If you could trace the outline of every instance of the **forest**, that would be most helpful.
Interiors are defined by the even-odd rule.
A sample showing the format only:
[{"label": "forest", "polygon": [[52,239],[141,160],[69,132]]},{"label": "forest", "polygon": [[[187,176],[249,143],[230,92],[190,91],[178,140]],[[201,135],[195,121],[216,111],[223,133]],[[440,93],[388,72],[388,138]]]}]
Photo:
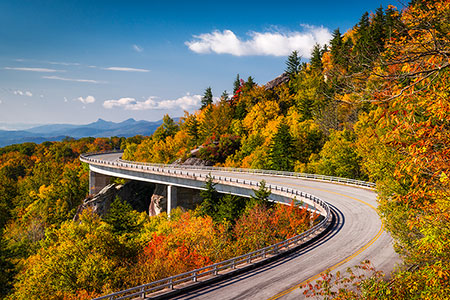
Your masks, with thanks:
[{"label": "forest", "polygon": [[[0,295],[8,299],[48,298],[50,293],[54,299],[85,299],[201,266],[266,245],[301,232],[310,226],[314,216],[293,204],[288,207],[267,202],[268,190],[257,190],[252,200],[217,194],[211,181],[207,182],[202,204],[193,211],[177,211],[169,218],[164,214],[151,218],[135,211],[119,198],[115,200],[109,213],[102,217],[85,212],[77,222],[72,221],[76,210],[88,193],[88,168],[77,159],[80,153],[122,148],[126,159],[147,162],[169,163],[188,160],[193,149],[199,149],[198,157],[218,166],[282,170],[339,176],[376,182],[380,217],[395,241],[395,248],[404,261],[404,267],[394,272],[389,282],[365,264],[359,267],[369,272],[367,277],[344,277],[326,275],[318,286],[310,286],[309,294],[334,299],[444,299],[450,297],[450,102],[449,97],[450,1],[414,0],[402,10],[392,6],[363,14],[357,24],[345,33],[335,30],[328,45],[314,47],[309,62],[304,62],[295,51],[288,57],[283,81],[276,86],[258,85],[253,78],[235,78],[232,93],[223,92],[218,100],[210,87],[206,88],[199,111],[187,113],[177,123],[167,114],[163,123],[152,135],[127,138],[99,138],[67,139],[61,142],[29,143],[0,148],[0,267]],[[356,288],[333,288],[352,281]]]}]

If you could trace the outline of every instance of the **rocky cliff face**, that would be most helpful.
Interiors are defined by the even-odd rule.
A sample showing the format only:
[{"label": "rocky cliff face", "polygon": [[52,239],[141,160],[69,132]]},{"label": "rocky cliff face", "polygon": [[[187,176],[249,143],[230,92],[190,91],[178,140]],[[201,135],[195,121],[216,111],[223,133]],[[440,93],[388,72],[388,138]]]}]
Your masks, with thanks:
[{"label": "rocky cliff face", "polygon": [[284,73],[279,76],[265,84],[265,86],[264,86],[266,90],[272,90],[278,86],[284,83],[287,83],[290,79],[290,78],[289,74],[285,73]]},{"label": "rocky cliff face", "polygon": [[136,181],[130,181],[123,185],[115,184],[110,184],[105,187],[97,194],[92,197],[87,197],[79,208],[73,220],[77,220],[82,211],[89,208],[94,212],[103,217],[109,210],[111,204],[117,196],[124,201],[128,202],[134,210],[141,212],[147,212],[151,202],[151,198],[155,189],[155,184]]},{"label": "rocky cliff face", "polygon": [[160,184],[156,184],[156,186],[152,196],[151,197],[151,201],[149,207],[149,214],[150,216],[154,216],[159,214],[164,211],[167,211],[167,186],[165,185]]}]

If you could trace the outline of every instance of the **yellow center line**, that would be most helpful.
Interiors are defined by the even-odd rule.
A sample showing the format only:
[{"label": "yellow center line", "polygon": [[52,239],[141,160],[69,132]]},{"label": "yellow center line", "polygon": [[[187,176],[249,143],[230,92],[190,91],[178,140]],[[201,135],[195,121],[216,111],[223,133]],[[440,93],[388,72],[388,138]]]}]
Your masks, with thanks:
[{"label": "yellow center line", "polygon": [[[357,251],[348,257],[320,273],[313,276],[288,289],[273,296],[267,300],[273,300],[278,299],[283,296],[302,286],[308,282],[315,280],[325,273],[333,270],[345,263],[351,260],[364,251],[376,241],[380,237],[383,232],[384,227],[383,223],[375,237],[373,237],[370,241]],[[306,187],[309,188],[314,189],[341,196],[346,197],[364,204],[375,210],[376,210],[376,207],[364,201],[351,196],[345,195],[340,193],[334,192],[325,189]]]}]

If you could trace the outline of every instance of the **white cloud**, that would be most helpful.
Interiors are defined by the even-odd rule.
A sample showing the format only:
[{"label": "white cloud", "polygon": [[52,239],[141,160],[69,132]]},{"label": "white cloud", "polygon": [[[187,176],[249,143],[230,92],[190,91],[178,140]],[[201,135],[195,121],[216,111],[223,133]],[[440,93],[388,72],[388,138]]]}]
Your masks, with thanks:
[{"label": "white cloud", "polygon": [[143,52],[144,49],[141,47],[135,44],[133,44],[132,47],[136,52]]},{"label": "white cloud", "polygon": [[127,97],[116,100],[108,100],[104,101],[103,106],[108,109],[114,108],[115,107],[122,108],[126,110],[137,110],[160,109],[174,109],[179,108],[185,110],[190,110],[199,107],[201,101],[202,95],[192,95],[188,94],[184,96],[173,100],[168,100],[156,101],[157,97],[150,97],[144,101],[138,101],[134,98]]},{"label": "white cloud", "polygon": [[0,104],[2,104],[2,100],[0,98]]},{"label": "white cloud", "polygon": [[65,72],[65,70],[59,70],[44,68],[40,68],[22,67],[4,67],[4,69],[9,70],[25,71],[38,72]]},{"label": "white cloud", "polygon": [[49,79],[65,81],[77,82],[90,83],[105,83],[107,82],[94,80],[88,79],[81,79],[67,78],[56,76],[44,76],[41,78]]},{"label": "white cloud", "polygon": [[229,54],[237,56],[258,55],[287,56],[296,49],[302,57],[309,58],[314,45],[317,43],[322,45],[328,42],[332,36],[330,30],[326,28],[307,25],[302,25],[304,31],[284,32],[250,32],[250,39],[244,40],[236,36],[231,30],[217,31],[210,33],[206,33],[194,36],[194,40],[185,42],[191,51],[198,53],[206,53]]},{"label": "white cloud", "polygon": [[77,100],[81,101],[82,103],[87,104],[93,103],[95,102],[95,98],[92,96],[88,96],[84,98],[82,97],[77,98]]},{"label": "white cloud", "polygon": [[64,98],[64,102],[66,102],[67,104],[68,100],[65,96]]},{"label": "white cloud", "polygon": [[134,68],[124,67],[110,67],[106,68],[102,68],[105,70],[119,71],[134,72],[149,72],[149,70],[145,69]]},{"label": "white cloud", "polygon": [[80,63],[64,62],[59,62],[49,61],[46,63],[54,65],[74,66],[79,66],[80,64]]},{"label": "white cloud", "polygon": [[30,91],[26,91],[17,90],[13,91],[14,96],[15,95],[24,96],[32,97],[33,95]]}]

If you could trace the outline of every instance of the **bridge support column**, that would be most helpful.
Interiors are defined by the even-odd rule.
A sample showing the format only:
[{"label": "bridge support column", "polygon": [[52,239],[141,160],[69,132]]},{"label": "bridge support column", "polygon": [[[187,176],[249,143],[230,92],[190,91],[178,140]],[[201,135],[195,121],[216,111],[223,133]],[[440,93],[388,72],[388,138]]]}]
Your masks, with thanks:
[{"label": "bridge support column", "polygon": [[104,187],[110,183],[110,176],[105,175],[93,172],[94,171],[89,171],[89,193],[90,195],[94,195],[101,191]]},{"label": "bridge support column", "polygon": [[177,205],[177,187],[172,185],[168,185],[167,188],[167,213],[170,217],[170,214],[171,210],[175,208]]}]

